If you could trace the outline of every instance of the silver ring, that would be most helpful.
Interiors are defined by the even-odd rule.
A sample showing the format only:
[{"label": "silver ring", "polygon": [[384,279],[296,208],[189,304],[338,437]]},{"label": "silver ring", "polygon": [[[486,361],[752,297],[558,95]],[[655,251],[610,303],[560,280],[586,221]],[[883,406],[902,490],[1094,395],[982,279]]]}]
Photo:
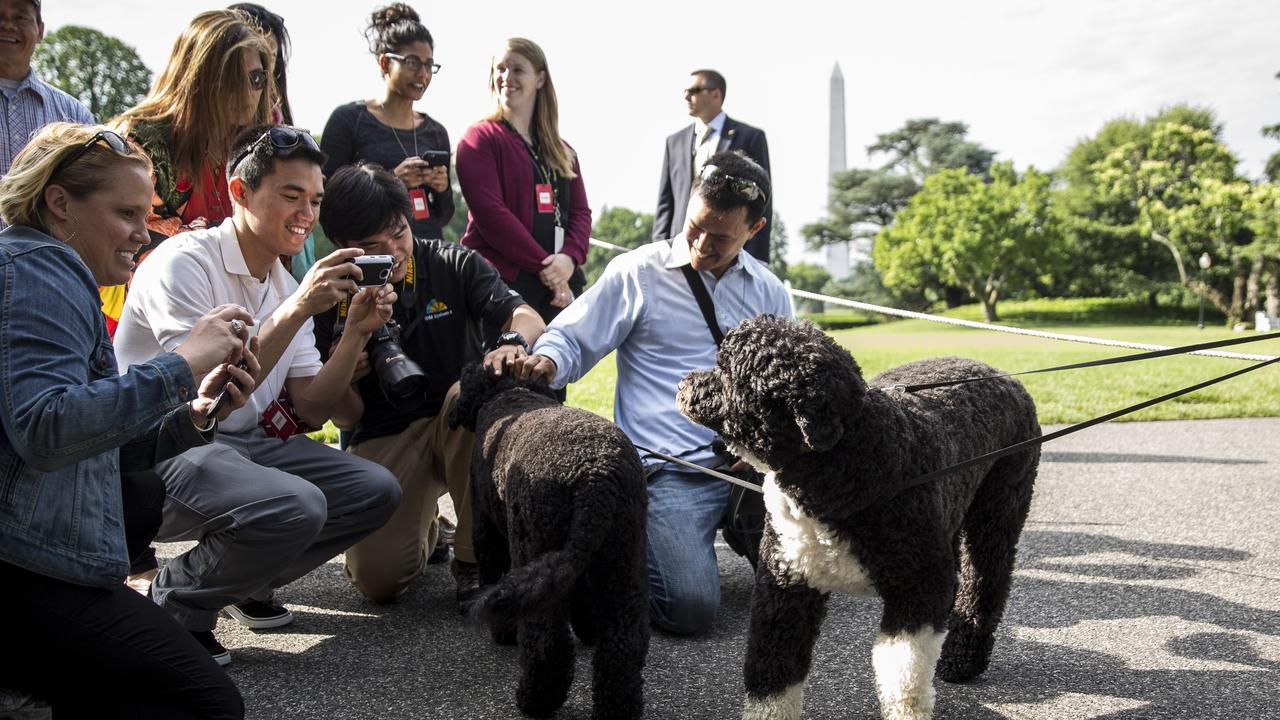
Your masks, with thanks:
[{"label": "silver ring", "polygon": [[230,323],[230,331],[239,338],[245,330],[245,324],[240,319],[233,319]]}]

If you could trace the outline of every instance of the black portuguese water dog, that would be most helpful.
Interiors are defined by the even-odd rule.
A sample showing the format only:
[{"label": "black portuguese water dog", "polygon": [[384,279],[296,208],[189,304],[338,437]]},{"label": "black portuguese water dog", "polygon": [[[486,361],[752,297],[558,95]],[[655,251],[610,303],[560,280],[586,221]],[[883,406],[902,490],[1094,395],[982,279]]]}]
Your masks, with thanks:
[{"label": "black portuguese water dog", "polygon": [[512,628],[518,624],[521,675],[515,699],[521,711],[537,718],[551,715],[564,703],[573,677],[575,655],[569,625],[584,642],[597,644],[593,664],[593,719],[598,720],[636,720],[643,714],[642,673],[649,642],[645,548],[646,488],[642,465],[632,444],[616,425],[589,412],[560,405],[546,385],[495,376],[477,364],[463,369],[460,398],[451,422],[476,431],[472,469],[473,537],[483,591],[470,612],[490,622],[496,640],[509,642]]},{"label": "black portuguese water dog", "polygon": [[871,657],[884,718],[924,720],[933,716],[933,672],[952,683],[972,679],[985,671],[1009,591],[1017,541],[1027,515],[1039,458],[1039,449],[1030,449],[904,490],[900,486],[915,477],[1040,435],[1034,403],[1019,381],[1007,378],[906,393],[891,386],[997,375],[993,368],[972,360],[944,358],[908,363],[875,377],[869,389],[851,356],[813,324],[763,316],[742,324],[725,338],[713,371],[691,373],[682,384],[677,401],[683,414],[721,434],[734,452],[764,471],[767,518],[753,596],[745,670],[746,698],[743,719],[799,719],[804,685],[829,592],[879,595],[885,607]]}]

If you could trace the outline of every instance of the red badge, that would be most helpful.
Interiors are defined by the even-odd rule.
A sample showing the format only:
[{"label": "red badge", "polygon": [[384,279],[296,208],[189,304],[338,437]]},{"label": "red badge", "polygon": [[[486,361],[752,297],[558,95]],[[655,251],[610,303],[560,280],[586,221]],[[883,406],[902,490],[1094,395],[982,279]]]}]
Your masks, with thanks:
[{"label": "red badge", "polygon": [[426,192],[421,188],[415,188],[410,191],[411,204],[413,211],[414,218],[418,220],[424,220],[430,217],[427,200]]},{"label": "red badge", "polygon": [[292,436],[300,431],[299,425],[295,422],[290,411],[277,399],[270,404],[262,415],[260,423],[268,437],[275,437],[285,442]]},{"label": "red badge", "polygon": [[536,200],[538,212],[543,213],[550,213],[555,212],[555,200],[552,185],[548,183],[544,183],[535,185]]}]

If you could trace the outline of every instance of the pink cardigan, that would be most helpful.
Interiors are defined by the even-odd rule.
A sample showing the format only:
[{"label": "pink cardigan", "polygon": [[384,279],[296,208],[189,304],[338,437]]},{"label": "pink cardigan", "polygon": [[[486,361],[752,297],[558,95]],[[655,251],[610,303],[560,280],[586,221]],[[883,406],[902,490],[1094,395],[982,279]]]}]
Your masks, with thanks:
[{"label": "pink cardigan", "polygon": [[[535,274],[542,269],[542,261],[548,254],[532,236],[535,185],[533,163],[521,138],[498,121],[485,120],[470,127],[459,142],[456,159],[456,168],[460,186],[469,211],[469,223],[461,239],[462,244],[477,251],[493,265],[504,279],[513,280],[521,269]],[[565,241],[562,251],[580,266],[585,262],[591,230],[592,216],[576,156],[572,166],[577,177],[570,181],[571,207],[566,223]]]}]

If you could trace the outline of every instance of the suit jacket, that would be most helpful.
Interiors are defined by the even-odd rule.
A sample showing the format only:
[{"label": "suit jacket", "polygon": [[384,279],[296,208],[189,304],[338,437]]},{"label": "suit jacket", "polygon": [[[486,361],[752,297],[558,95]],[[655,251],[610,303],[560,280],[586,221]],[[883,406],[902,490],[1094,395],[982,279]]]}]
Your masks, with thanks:
[{"label": "suit jacket", "polygon": [[[686,218],[687,206],[692,188],[692,163],[695,138],[695,126],[691,124],[667,138],[658,202],[655,214],[653,236],[655,240],[667,240],[683,232]],[[765,132],[727,116],[718,143],[717,152],[740,149],[763,168],[771,177],[767,143]],[[772,221],[772,192],[767,199],[765,210],[766,223],[760,232],[745,244],[745,248],[752,256],[767,264],[769,260],[769,244]]]}]

